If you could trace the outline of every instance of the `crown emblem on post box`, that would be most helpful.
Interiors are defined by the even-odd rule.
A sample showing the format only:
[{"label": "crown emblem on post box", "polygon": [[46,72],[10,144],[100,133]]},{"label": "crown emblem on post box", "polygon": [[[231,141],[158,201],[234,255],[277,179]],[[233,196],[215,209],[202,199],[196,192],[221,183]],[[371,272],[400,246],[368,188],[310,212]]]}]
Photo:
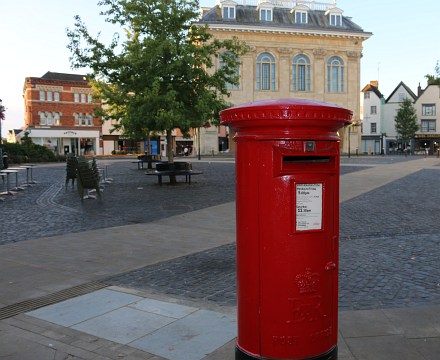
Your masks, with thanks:
[{"label": "crown emblem on post box", "polygon": [[302,294],[313,293],[318,291],[319,279],[319,274],[317,273],[312,273],[311,268],[306,268],[306,272],[303,274],[298,274],[295,279],[296,284],[299,290],[299,293]]}]

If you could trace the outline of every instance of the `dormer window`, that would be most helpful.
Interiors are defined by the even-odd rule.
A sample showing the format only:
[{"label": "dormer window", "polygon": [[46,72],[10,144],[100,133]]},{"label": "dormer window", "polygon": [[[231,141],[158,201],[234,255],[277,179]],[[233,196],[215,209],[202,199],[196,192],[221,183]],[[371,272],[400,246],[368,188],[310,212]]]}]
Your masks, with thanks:
[{"label": "dormer window", "polygon": [[260,20],[263,21],[272,21],[272,9],[265,8],[261,8],[260,11]]},{"label": "dormer window", "polygon": [[224,19],[235,19],[235,6],[225,6],[222,8],[223,18]]},{"label": "dormer window", "polygon": [[330,26],[341,27],[342,27],[342,12],[344,12],[340,9],[335,7],[326,11],[326,16],[328,16],[328,21],[329,19]]},{"label": "dormer window", "polygon": [[222,1],[220,5],[222,12],[222,18],[225,20],[235,20],[236,18],[236,5],[238,4],[233,1]]},{"label": "dormer window", "polygon": [[307,24],[308,22],[308,12],[309,8],[307,6],[303,5],[296,5],[291,11],[292,15],[293,13],[295,23],[298,24]]},{"label": "dormer window", "polygon": [[330,17],[330,24],[331,26],[335,26],[340,27],[342,24],[342,16],[338,14],[331,14]]},{"label": "dormer window", "polygon": [[295,14],[295,23],[300,24],[306,24],[307,22],[307,12],[300,11],[296,11]]},{"label": "dormer window", "polygon": [[257,11],[259,11],[259,17],[260,21],[264,21],[269,22],[273,21],[273,4],[264,0],[262,1],[260,0],[260,3],[258,7],[257,6]]}]

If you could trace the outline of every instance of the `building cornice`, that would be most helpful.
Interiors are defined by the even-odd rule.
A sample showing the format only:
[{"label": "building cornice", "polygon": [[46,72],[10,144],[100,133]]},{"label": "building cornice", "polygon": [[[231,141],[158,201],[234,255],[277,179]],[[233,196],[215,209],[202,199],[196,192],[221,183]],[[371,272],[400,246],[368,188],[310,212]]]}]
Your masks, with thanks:
[{"label": "building cornice", "polygon": [[320,30],[306,29],[297,29],[281,27],[280,28],[272,27],[267,27],[263,28],[258,26],[241,25],[233,24],[212,24],[207,23],[208,27],[211,30],[226,32],[247,32],[254,33],[277,34],[283,34],[301,36],[326,37],[338,38],[359,39],[363,41],[369,39],[373,34],[364,32],[360,33],[355,32],[333,31]]}]

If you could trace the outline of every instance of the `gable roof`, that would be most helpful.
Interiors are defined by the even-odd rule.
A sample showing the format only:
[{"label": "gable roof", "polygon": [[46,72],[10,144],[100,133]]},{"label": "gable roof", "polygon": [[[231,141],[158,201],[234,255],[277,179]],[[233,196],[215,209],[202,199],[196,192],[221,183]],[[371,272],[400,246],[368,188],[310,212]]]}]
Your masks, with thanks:
[{"label": "gable roof", "polygon": [[379,91],[378,87],[375,86],[370,83],[370,84],[367,85],[360,91],[365,93],[366,92],[371,91],[375,93],[379,99],[384,98],[383,94]]},{"label": "gable roof", "polygon": [[398,88],[402,86],[408,93],[412,98],[414,100],[418,99],[417,98],[417,97],[413,91],[402,81],[396,86],[396,87],[386,100],[386,103],[388,103],[392,96],[397,92]]},{"label": "gable roof", "polygon": [[223,19],[221,8],[217,5],[209,10],[204,12],[198,23],[203,24],[217,25],[219,26],[224,25],[225,27],[232,28],[244,26],[253,27],[264,29],[271,28],[276,29],[287,28],[292,30],[303,31],[307,30],[311,31],[315,30],[335,32],[355,33],[364,37],[369,37],[373,34],[364,31],[361,27],[353,22],[350,17],[346,17],[342,16],[342,26],[331,26],[325,11],[319,10],[308,10],[308,24],[296,23],[290,8],[273,7],[273,21],[259,21],[259,14],[257,6],[241,5],[236,5],[236,15],[235,19]]}]

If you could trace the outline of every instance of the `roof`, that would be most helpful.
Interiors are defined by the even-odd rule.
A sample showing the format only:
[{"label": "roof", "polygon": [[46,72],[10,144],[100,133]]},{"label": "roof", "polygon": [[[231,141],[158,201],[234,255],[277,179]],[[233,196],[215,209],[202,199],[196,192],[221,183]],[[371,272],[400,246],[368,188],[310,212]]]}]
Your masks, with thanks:
[{"label": "roof", "polygon": [[375,93],[379,99],[384,98],[383,94],[379,91],[378,87],[375,86],[371,84],[367,84],[361,91],[361,92],[365,92],[363,93],[370,91]]},{"label": "roof", "polygon": [[396,87],[386,100],[386,102],[388,102],[396,92],[401,85],[408,93],[411,96],[413,100],[416,100],[417,98],[416,94],[404,83],[401,81]]},{"label": "roof", "polygon": [[85,75],[83,75],[62,73],[51,72],[49,71],[41,77],[41,79],[50,80],[72,81],[79,82],[84,82],[84,81],[88,82],[88,77]]},{"label": "roof", "polygon": [[220,25],[226,25],[230,27],[230,25],[260,27],[265,29],[270,28],[286,28],[301,30],[324,30],[334,32],[358,33],[369,37],[371,33],[364,32],[362,28],[353,22],[351,18],[342,16],[342,26],[331,26],[325,11],[319,10],[312,10],[308,11],[308,23],[304,24],[294,23],[294,17],[291,13],[291,8],[273,7],[273,21],[260,21],[258,15],[257,6],[241,5],[236,5],[236,15],[235,19],[223,19],[220,7],[217,5],[207,11],[205,10],[199,23],[203,24]]}]

